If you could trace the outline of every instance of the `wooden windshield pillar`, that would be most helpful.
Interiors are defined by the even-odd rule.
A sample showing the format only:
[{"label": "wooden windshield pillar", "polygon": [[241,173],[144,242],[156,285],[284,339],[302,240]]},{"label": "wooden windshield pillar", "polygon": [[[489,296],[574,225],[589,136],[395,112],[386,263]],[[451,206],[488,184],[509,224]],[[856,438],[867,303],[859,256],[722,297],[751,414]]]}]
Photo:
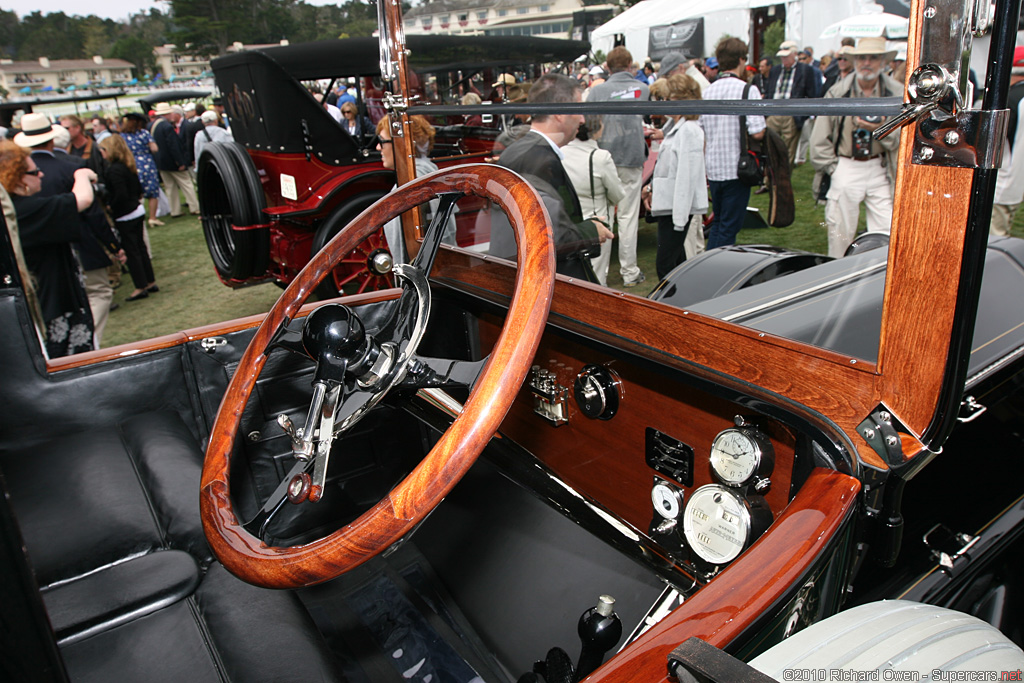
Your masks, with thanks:
[{"label": "wooden windshield pillar", "polygon": [[[381,38],[388,46],[389,58],[394,66],[395,76],[391,83],[395,96],[392,100],[389,118],[397,183],[400,187],[416,178],[415,164],[416,150],[407,108],[410,104],[411,92],[409,81],[406,46],[400,3],[396,0],[381,0],[384,10],[385,23],[380,26]],[[424,230],[422,211],[417,207],[403,214],[401,218],[406,250],[410,260],[416,255]]]},{"label": "wooden windshield pillar", "polygon": [[[968,224],[968,213],[973,175],[971,168],[948,168],[915,164],[913,158],[915,123],[902,128],[898,162],[900,171],[896,184],[877,369],[879,398],[917,438],[922,436],[936,412],[941,393],[945,367],[949,357],[958,285],[964,264],[963,253]],[[915,2],[910,15],[907,74],[911,74],[918,65],[922,35],[923,2]]]}]

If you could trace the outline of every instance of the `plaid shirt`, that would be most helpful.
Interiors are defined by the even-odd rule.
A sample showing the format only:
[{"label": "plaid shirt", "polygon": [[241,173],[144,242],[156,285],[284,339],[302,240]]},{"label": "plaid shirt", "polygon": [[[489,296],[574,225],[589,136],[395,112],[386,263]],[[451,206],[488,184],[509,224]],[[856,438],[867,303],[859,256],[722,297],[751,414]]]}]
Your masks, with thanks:
[{"label": "plaid shirt", "polygon": [[[725,115],[702,115],[698,122],[704,130],[706,139],[705,154],[707,178],[713,181],[721,181],[737,179],[737,168],[739,160],[740,142],[739,116]],[[746,84],[744,80],[731,76],[721,76],[704,91],[703,100],[742,100],[742,92]],[[755,134],[765,129],[765,117],[758,115],[746,116],[748,133]],[[747,99],[761,99],[761,94],[756,86],[751,86]]]}]

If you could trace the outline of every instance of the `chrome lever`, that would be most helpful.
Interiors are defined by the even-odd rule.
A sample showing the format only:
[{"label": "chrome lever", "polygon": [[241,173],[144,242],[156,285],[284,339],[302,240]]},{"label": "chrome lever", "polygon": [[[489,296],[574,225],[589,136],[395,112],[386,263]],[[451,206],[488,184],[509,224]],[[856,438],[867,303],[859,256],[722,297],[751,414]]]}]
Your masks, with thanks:
[{"label": "chrome lever", "polygon": [[939,104],[935,101],[930,102],[916,103],[905,103],[900,114],[881,124],[873,133],[873,138],[879,140],[884,138],[894,131],[908,124],[916,121],[923,116],[935,109]]}]

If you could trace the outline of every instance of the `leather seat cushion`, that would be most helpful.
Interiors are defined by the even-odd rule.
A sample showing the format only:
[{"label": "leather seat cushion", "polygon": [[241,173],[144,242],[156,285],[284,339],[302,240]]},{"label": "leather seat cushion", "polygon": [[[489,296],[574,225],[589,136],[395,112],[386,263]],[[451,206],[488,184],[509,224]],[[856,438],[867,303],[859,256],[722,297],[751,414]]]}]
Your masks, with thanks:
[{"label": "leather seat cushion", "polygon": [[293,593],[256,588],[233,577],[221,565],[213,563],[193,596],[148,615],[60,648],[70,679],[77,682],[142,681],[203,683],[221,681],[244,683],[255,681],[299,682],[343,680],[327,647],[298,598]]},{"label": "leather seat cushion", "polygon": [[201,561],[210,561],[211,555],[202,532],[198,501],[202,451],[176,412],[142,414],[118,425],[60,438],[21,452],[7,452],[0,455],[0,464],[7,479],[11,499],[39,584],[44,586],[72,578],[123,559],[166,547],[187,551]]},{"label": "leather seat cushion", "polygon": [[174,550],[161,550],[90,573],[78,579],[63,583],[42,592],[51,626],[60,645],[71,643],[156,611],[184,599],[194,592],[200,581],[200,570],[192,556],[182,551]]}]

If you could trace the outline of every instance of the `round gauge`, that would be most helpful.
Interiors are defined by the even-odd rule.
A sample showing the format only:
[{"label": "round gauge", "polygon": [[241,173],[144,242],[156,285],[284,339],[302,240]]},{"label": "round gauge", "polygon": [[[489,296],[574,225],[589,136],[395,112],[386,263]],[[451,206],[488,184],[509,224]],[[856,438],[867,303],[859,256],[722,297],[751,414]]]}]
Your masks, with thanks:
[{"label": "round gauge", "polygon": [[677,519],[680,515],[682,511],[682,499],[681,492],[664,483],[656,483],[652,489],[651,495],[654,508],[657,514],[666,519],[673,520]]},{"label": "round gauge", "polygon": [[766,436],[757,430],[749,428],[734,428],[725,430],[718,434],[712,444],[710,454],[710,464],[715,475],[725,484],[731,486],[741,486],[747,484],[758,474],[767,474],[772,467],[773,453],[770,441]]},{"label": "round gauge", "polygon": [[726,564],[736,558],[747,545],[751,537],[751,517],[748,503],[736,492],[716,484],[701,487],[691,495],[686,505],[683,523],[684,535],[689,546],[702,560],[714,565]]}]

